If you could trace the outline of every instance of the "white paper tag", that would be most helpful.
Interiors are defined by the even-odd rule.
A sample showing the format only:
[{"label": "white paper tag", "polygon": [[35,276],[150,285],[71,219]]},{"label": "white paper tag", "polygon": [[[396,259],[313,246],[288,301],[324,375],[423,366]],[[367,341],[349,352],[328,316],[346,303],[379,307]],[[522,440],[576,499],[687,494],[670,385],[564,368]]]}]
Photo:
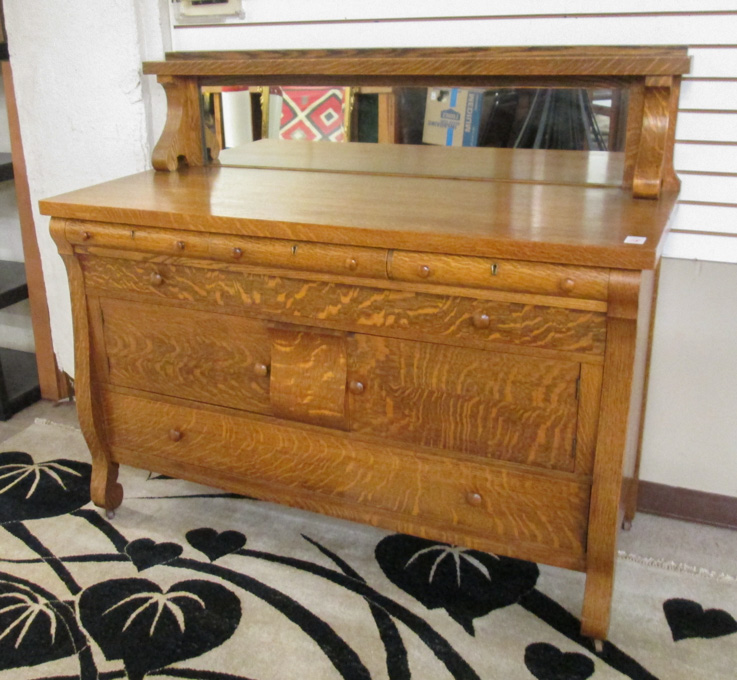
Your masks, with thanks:
[{"label": "white paper tag", "polygon": [[627,236],[624,240],[624,244],[636,244],[640,245],[645,243],[648,237],[634,236]]}]

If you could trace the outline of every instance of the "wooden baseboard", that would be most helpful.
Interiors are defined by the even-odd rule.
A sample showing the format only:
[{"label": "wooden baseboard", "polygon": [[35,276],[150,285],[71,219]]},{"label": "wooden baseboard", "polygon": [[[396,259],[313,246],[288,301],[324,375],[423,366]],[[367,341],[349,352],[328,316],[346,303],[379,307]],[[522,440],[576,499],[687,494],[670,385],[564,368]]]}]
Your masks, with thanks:
[{"label": "wooden baseboard", "polygon": [[677,519],[733,529],[737,529],[737,497],[714,494],[688,489],[675,487],[646,481],[639,481],[637,511],[649,513]]}]

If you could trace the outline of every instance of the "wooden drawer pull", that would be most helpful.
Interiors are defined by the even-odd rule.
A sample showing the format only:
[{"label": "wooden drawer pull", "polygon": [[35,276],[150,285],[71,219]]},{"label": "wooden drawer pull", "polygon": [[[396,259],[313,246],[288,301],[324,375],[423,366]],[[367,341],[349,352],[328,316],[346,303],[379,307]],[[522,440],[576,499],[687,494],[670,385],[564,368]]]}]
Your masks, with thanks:
[{"label": "wooden drawer pull", "polygon": [[254,366],[254,372],[256,376],[261,377],[265,377],[269,375],[269,366],[264,363],[256,363]]},{"label": "wooden drawer pull", "polygon": [[234,247],[232,251],[233,258],[235,259],[239,259],[242,255],[243,253],[242,249],[238,247]]},{"label": "wooden drawer pull", "polygon": [[481,506],[483,500],[481,495],[475,492],[468,492],[466,496],[467,503],[472,506],[477,507]]},{"label": "wooden drawer pull", "polygon": [[430,266],[426,265],[421,265],[418,269],[418,275],[422,278],[428,278],[431,272]]},{"label": "wooden drawer pull", "polygon": [[150,277],[150,281],[152,285],[156,286],[160,286],[163,284],[164,280],[161,274],[157,272],[153,272]]},{"label": "wooden drawer pull", "polygon": [[350,392],[353,394],[358,395],[362,394],[365,390],[365,386],[363,382],[355,380],[351,380],[348,387]]},{"label": "wooden drawer pull", "polygon": [[183,434],[180,430],[176,429],[171,429],[168,434],[170,440],[174,442],[178,442],[182,439],[183,435]]},{"label": "wooden drawer pull", "polygon": [[560,287],[564,292],[568,293],[572,292],[575,286],[575,280],[571,278],[565,278],[560,281]]},{"label": "wooden drawer pull", "polygon": [[176,244],[178,249],[180,250],[184,250],[186,245],[184,241],[179,240]]},{"label": "wooden drawer pull", "polygon": [[349,270],[354,271],[358,268],[358,263],[356,259],[354,258],[347,258],[346,261],[346,266]]},{"label": "wooden drawer pull", "polygon": [[490,318],[488,314],[481,312],[477,312],[473,314],[472,322],[475,327],[479,329],[486,329],[490,327]]},{"label": "wooden drawer pull", "polygon": [[84,231],[81,236],[83,241],[86,241],[90,239],[92,237],[91,236],[90,232],[86,231]]}]

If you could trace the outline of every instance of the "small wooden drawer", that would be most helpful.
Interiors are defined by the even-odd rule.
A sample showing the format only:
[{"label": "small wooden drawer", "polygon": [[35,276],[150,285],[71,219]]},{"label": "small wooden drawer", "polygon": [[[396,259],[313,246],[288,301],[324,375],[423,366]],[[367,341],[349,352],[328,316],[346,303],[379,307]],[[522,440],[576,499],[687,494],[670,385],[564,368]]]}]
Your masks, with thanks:
[{"label": "small wooden drawer", "polygon": [[185,257],[206,258],[209,252],[208,240],[201,235],[185,231],[133,227],[122,225],[113,225],[90,222],[68,222],[66,230],[67,240],[74,245],[89,247],[100,247]]},{"label": "small wooden drawer", "polygon": [[69,221],[66,228],[67,239],[74,245],[88,247],[99,247],[158,254],[214,260],[265,268],[315,272],[351,277],[387,279],[388,250],[382,249],[253,237],[216,235],[184,231],[78,221]]},{"label": "small wooden drawer", "polygon": [[412,282],[425,282],[445,285],[474,287],[487,289],[576,298],[607,300],[609,273],[607,269],[570,266],[541,263],[413,252],[397,250],[392,253],[389,268],[390,279]]},{"label": "small wooden drawer", "polygon": [[582,567],[590,491],[589,483],[561,473],[527,472],[522,468],[495,463],[460,461],[364,441],[354,437],[285,424],[275,420],[233,416],[108,392],[103,397],[110,443],[116,462],[139,464],[143,461],[155,470],[157,457],[168,470],[178,465],[177,473],[187,477],[187,470],[207,469],[209,474],[229,481],[226,486],[250,495],[399,530],[410,527],[430,537],[488,549],[513,546],[517,556],[529,559],[546,557],[551,563]]},{"label": "small wooden drawer", "polygon": [[318,272],[353,277],[387,279],[387,250],[380,249],[307,242],[251,237],[225,236],[211,236],[210,241],[210,255],[212,259],[261,267],[289,269],[287,270]]}]

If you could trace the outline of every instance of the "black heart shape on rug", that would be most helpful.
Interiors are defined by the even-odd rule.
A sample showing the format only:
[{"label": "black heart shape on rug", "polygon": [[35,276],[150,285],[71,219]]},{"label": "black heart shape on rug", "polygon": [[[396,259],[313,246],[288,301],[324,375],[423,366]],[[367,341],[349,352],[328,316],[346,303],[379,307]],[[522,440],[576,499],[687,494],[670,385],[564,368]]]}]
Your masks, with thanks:
[{"label": "black heart shape on rug", "polygon": [[181,546],[175,543],[157,543],[151,539],[147,538],[141,538],[130,542],[125,548],[125,552],[137,568],[139,572],[154,566],[166,563],[180,556],[183,550]]},{"label": "black heart shape on rug", "polygon": [[414,597],[429,609],[442,608],[470,634],[474,634],[473,619],[486,615],[492,611],[515,603],[535,586],[539,573],[537,565],[531,562],[494,555],[396,533],[383,539],[376,546],[375,557],[383,572],[391,582]]},{"label": "black heart shape on rug", "polygon": [[0,670],[33,666],[74,655],[76,651],[70,630],[73,628],[69,619],[73,619],[73,606],[55,599],[36,585],[7,574],[0,574],[0,658]]},{"label": "black heart shape on rug", "polygon": [[209,528],[200,528],[186,532],[186,538],[192,547],[206,555],[211,562],[215,561],[219,558],[232,553],[242,548],[246,543],[246,536],[240,532],[229,530],[218,533],[215,529]]},{"label": "black heart shape on rug", "polygon": [[585,680],[594,674],[595,668],[594,662],[588,657],[582,654],[569,652],[565,653],[553,645],[544,643],[535,643],[527,646],[524,659],[526,667],[538,680]]},{"label": "black heart shape on rug", "polygon": [[710,609],[706,610],[698,603],[688,599],[668,599],[663,605],[664,613],[675,642],[689,638],[715,638],[725,636],[737,632],[737,621],[728,612],[718,609]]},{"label": "black heart shape on rug", "polygon": [[0,524],[53,517],[69,513],[86,505],[90,501],[89,489],[91,473],[91,464],[65,459],[59,459],[36,463],[29,454],[17,451],[0,453]]},{"label": "black heart shape on rug", "polygon": [[241,607],[239,598],[224,586],[210,581],[191,580],[175,583],[165,593],[158,584],[144,579],[132,578],[104,581],[84,590],[79,599],[79,613],[82,624],[98,645],[108,660],[122,659],[130,680],[142,680],[151,670],[163,668],[175,662],[199,656],[217,647],[231,637],[241,621]]}]

